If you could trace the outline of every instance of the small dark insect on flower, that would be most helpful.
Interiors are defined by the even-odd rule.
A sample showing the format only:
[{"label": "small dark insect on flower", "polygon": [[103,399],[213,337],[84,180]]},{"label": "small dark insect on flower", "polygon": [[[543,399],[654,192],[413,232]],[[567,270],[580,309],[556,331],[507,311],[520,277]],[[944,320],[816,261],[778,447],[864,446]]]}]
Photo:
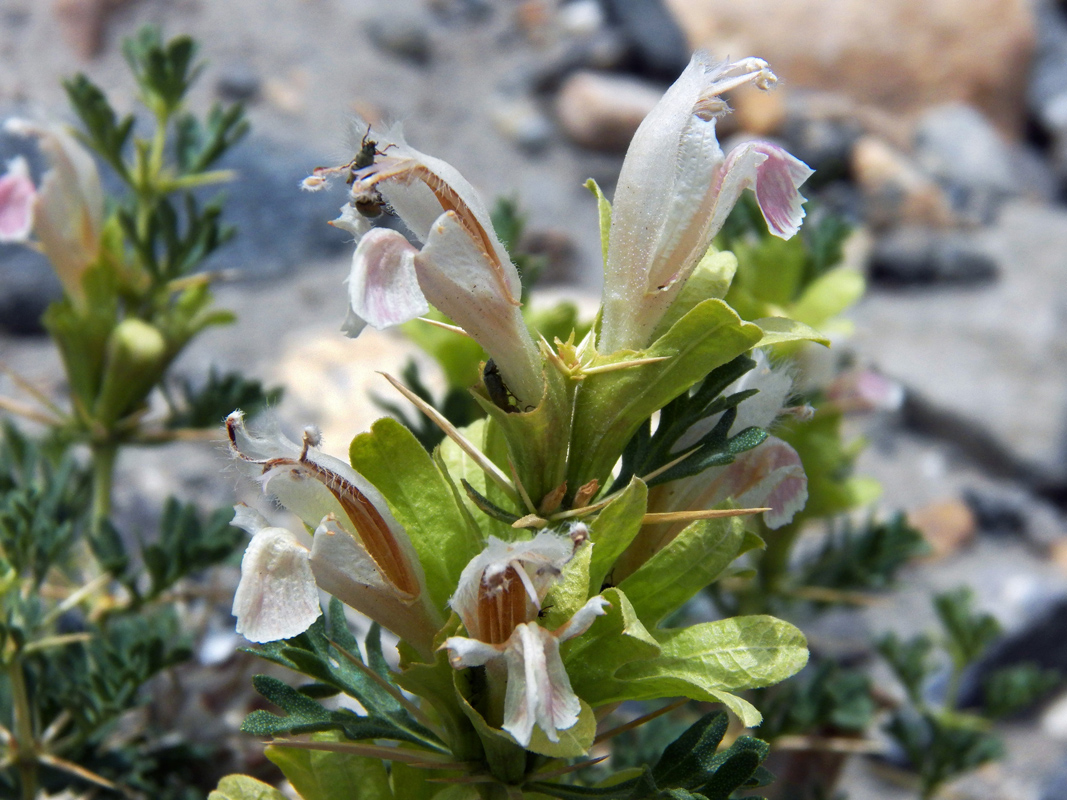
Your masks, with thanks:
[{"label": "small dark insect on flower", "polygon": [[377,141],[369,138],[371,130],[369,124],[367,130],[361,139],[360,148],[351,162],[347,165],[350,171],[348,180],[350,184],[355,180],[357,172],[372,165],[376,157],[385,153],[393,144],[387,145],[384,150],[379,150]]},{"label": "small dark insect on flower", "polygon": [[352,189],[351,196],[351,203],[358,213],[367,218],[373,219],[381,215],[384,209],[384,201],[378,190],[372,187],[365,187],[359,184],[355,184]]},{"label": "small dark insect on flower", "polygon": [[537,616],[538,619],[543,619],[547,616],[549,611],[554,605],[550,604],[541,607],[538,611]]},{"label": "small dark insect on flower", "polygon": [[514,397],[504,382],[499,369],[491,357],[486,363],[483,372],[483,382],[491,400],[496,406],[509,413],[515,413],[519,410],[515,407]]}]

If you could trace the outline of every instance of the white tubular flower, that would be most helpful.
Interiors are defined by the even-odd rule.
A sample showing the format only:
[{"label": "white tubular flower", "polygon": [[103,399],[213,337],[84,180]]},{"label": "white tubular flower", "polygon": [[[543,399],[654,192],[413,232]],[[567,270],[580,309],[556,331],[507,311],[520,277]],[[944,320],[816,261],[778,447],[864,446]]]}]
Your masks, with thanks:
[{"label": "white tubular flower", "polygon": [[599,595],[592,598],[566,623],[555,631],[550,631],[534,622],[518,624],[507,640],[500,644],[492,644],[464,637],[451,637],[442,645],[449,650],[450,663],[457,669],[484,665],[495,659],[502,658],[506,664],[507,674],[503,729],[510,733],[520,745],[526,747],[530,743],[534,726],[540,727],[550,741],[559,742],[559,731],[570,729],[577,723],[581,708],[579,699],[573,691],[559,652],[559,643],[583,634],[591,626],[596,616],[605,614],[608,601]]},{"label": "white tubular flower", "polygon": [[241,579],[234,597],[232,612],[237,618],[236,632],[253,642],[260,643],[290,638],[304,632],[321,614],[317,589],[309,558],[309,550],[293,533],[283,528],[269,526],[261,515],[244,505],[237,505],[233,524],[253,535],[241,562]]},{"label": "white tubular flower", "polygon": [[[268,436],[251,436],[245,429],[240,411],[227,418],[227,429],[236,463],[315,532],[310,552],[305,549],[302,561],[294,555],[281,562],[274,573],[274,586],[284,579],[306,582],[309,570],[318,586],[409,641],[423,653],[431,653],[430,642],[443,621],[439,613],[429,606],[421,565],[404,528],[397,522],[380,493],[347,464],[317,450],[318,436],[312,429],[305,432],[303,444],[299,446],[275,431]],[[242,599],[247,606],[255,605],[254,595],[266,591],[261,584],[254,583]],[[271,541],[279,548],[283,538],[273,532]],[[285,547],[303,547],[294,539],[285,541]],[[315,619],[302,616],[308,626]]]},{"label": "white tubular flower", "polygon": [[[413,149],[398,137],[378,150],[372,163],[352,172],[354,199],[379,196],[404,222],[423,246],[417,250],[398,232],[382,229],[367,233],[368,223],[348,205],[334,224],[361,239],[354,255],[349,282],[351,312],[344,331],[356,336],[366,323],[379,329],[418,317],[432,304],[470,334],[491,355],[511,391],[523,406],[539,404],[545,387],[540,354],[522,318],[520,277],[493,229],[488,211],[471,185],[451,165]],[[338,170],[320,170],[322,175]]]},{"label": "white tubular flower", "polygon": [[483,665],[501,658],[506,668],[506,689],[502,726],[523,746],[529,745],[534,725],[540,727],[551,742],[559,741],[558,732],[576,725],[581,707],[568,678],[559,653],[559,643],[585,633],[597,615],[604,614],[608,602],[600,596],[590,599],[569,621],[553,632],[540,626],[536,621],[542,599],[583,540],[542,530],[533,540],[509,543],[491,536],[486,550],[472,560],[464,570],[451,603],[471,637],[451,637],[444,642],[451,664],[458,669]]},{"label": "white tubular flower", "polygon": [[51,167],[44,177],[33,201],[33,231],[44,253],[52,264],[67,294],[79,300],[83,294],[81,279],[84,272],[98,257],[104,214],[104,196],[95,162],[91,154],[60,126],[39,126],[24,120],[12,119],[6,123],[5,130],[16,135],[37,137]]},{"label": "white tubular flower", "polygon": [[[769,528],[776,529],[790,522],[807,501],[807,478],[798,454],[790,444],[770,435],[762,444],[737,456],[731,464],[706,470],[696,475],[656,487],[649,496],[649,511],[695,510],[712,508],[731,498],[743,507],[768,507],[772,510],[763,513],[763,519]],[[787,370],[774,367],[761,350],[753,351],[756,366],[728,387],[724,395],[755,389],[759,392],[740,403],[729,434],[734,435],[750,427],[771,428],[784,409],[792,391],[792,378]],[[674,450],[680,454],[691,447],[720,420],[720,414],[694,426],[681,437]],[[657,549],[671,540],[685,525],[674,525],[662,534]]]},{"label": "white tubular flower", "polygon": [[602,353],[642,348],[719,230],[744,189],[753,189],[771,233],[786,239],[795,234],[805,214],[798,188],[813,171],[778,146],[765,142],[744,143],[725,157],[715,136],[715,119],[729,110],[720,95],[749,82],[768,90],[777,80],[763,60],[754,58],[718,65],[711,64],[706,54],[699,53],[642,123],[632,140],[621,171],[614,200],[605,278],[603,318],[598,348]]},{"label": "white tubular flower", "polygon": [[36,189],[30,176],[27,161],[20,156],[8,161],[7,172],[0,177],[0,244],[15,243],[26,243],[33,228],[33,209],[36,196]]}]

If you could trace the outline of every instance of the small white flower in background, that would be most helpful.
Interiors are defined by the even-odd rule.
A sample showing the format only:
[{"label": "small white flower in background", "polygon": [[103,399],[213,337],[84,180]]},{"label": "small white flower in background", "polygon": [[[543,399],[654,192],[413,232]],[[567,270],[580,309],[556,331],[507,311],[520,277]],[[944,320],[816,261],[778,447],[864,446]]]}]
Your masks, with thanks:
[{"label": "small white flower in background", "polygon": [[[499,368],[506,385],[523,406],[537,406],[545,390],[541,355],[523,320],[520,301],[521,287],[518,273],[492,227],[489,212],[473,187],[450,164],[419,152],[405,143],[397,132],[390,132],[369,165],[356,169],[351,166],[318,170],[312,177],[315,189],[333,173],[347,171],[352,178],[353,204],[347,204],[333,224],[353,234],[358,240],[349,278],[350,312],[344,331],[355,337],[366,324],[381,329],[424,315],[431,304],[454,321],[485,349]],[[422,245],[418,249],[399,233],[388,229],[371,229],[366,217],[357,211],[361,198],[378,197],[396,213]]]},{"label": "small white flower in background", "polygon": [[451,603],[471,637],[450,637],[443,645],[449,652],[450,663],[457,669],[485,665],[502,661],[507,674],[503,726],[523,747],[530,743],[534,726],[539,726],[551,742],[559,741],[558,732],[575,726],[582,707],[572,688],[558,650],[561,642],[585,633],[598,615],[604,614],[608,601],[599,596],[590,599],[567,623],[552,632],[536,622],[542,600],[584,538],[543,531],[530,541],[506,542],[491,536],[487,548],[465,567]]},{"label": "small white flower in background", "polygon": [[[227,418],[227,429],[236,465],[314,531],[309,548],[301,537],[279,528],[270,527],[253,513],[240,511],[235,523],[254,534],[242,562],[242,576],[234,606],[239,631],[254,642],[288,638],[303,631],[318,617],[317,586],[407,640],[423,653],[432,653],[431,641],[444,620],[429,604],[421,565],[404,528],[397,522],[380,493],[346,463],[317,450],[318,433],[308,428],[300,446],[275,431],[259,437],[247,433],[240,411]],[[286,592],[294,593],[295,610],[285,610],[279,598]],[[315,594],[314,614],[308,604],[310,592]]]},{"label": "small white flower in background", "polygon": [[[694,476],[673,481],[650,490],[649,511],[657,512],[710,509],[731,498],[742,507],[770,507],[761,517],[769,528],[776,529],[788,524],[807,502],[807,478],[799,456],[790,444],[772,435],[755,448],[742,453],[729,465],[710,468]],[[723,391],[726,396],[755,388],[759,392],[737,406],[738,413],[728,432],[733,436],[750,427],[771,429],[779,415],[793,412],[785,407],[793,388],[793,380],[789,370],[773,365],[762,351],[757,349],[752,353],[757,365]],[[675,453],[683,453],[711,430],[722,416],[716,415],[694,426],[681,437],[675,447]],[[654,552],[669,542],[685,527],[685,522],[670,526],[658,526],[658,542],[645,544]]]},{"label": "small white flower in background", "polygon": [[752,188],[772,234],[787,239],[796,233],[804,216],[799,186],[812,174],[812,170],[778,146],[767,142],[746,142],[724,156],[716,137],[715,122],[729,110],[720,95],[747,83],[769,90],[777,80],[764,61],[754,58],[718,65],[711,64],[706,54],[698,53],[640,126],[627,151],[614,197],[606,267],[602,325],[597,348],[603,353],[642,348],[711,243],[744,190]]},{"label": "small white flower in background", "polygon": [[[104,214],[104,197],[95,161],[92,156],[71,134],[58,125],[42,126],[19,119],[9,119],[4,130],[15,135],[36,137],[52,168],[45,174],[40,187],[33,195],[29,219],[32,223],[32,231],[41,249],[51,262],[67,294],[79,300],[83,293],[81,282],[84,272],[98,257]],[[24,170],[24,163],[9,166],[9,171],[0,182],[15,174],[15,187],[23,205],[11,211],[19,219],[26,220],[26,175],[20,178],[16,170]],[[0,191],[0,214],[7,209]],[[25,241],[29,233],[28,228],[18,241]]]}]

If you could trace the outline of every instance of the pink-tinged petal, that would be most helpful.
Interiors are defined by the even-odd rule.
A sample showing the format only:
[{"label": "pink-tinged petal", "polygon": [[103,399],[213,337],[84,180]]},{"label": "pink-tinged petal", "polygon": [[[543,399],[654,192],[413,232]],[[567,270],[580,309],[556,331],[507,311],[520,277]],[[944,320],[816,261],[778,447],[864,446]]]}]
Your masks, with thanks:
[{"label": "pink-tinged petal", "polygon": [[317,528],[325,517],[332,515],[349,534],[356,535],[397,592],[408,598],[420,595],[424,580],[420,563],[406,531],[395,518],[381,493],[347,463],[320,450],[316,432],[307,429],[303,445],[298,445],[285,437],[273,425],[257,436],[245,430],[242,413],[234,412],[227,420],[227,429],[236,466],[249,477],[255,479],[284,506],[298,516],[311,529]]},{"label": "pink-tinged petal", "polygon": [[36,193],[36,189],[30,177],[28,166],[24,158],[17,157],[8,162],[7,172],[0,179],[0,243],[19,243],[27,241],[33,226],[33,210]]},{"label": "pink-tinged petal", "polygon": [[503,729],[507,731],[524,747],[530,742],[534,725],[540,727],[550,741],[559,742],[558,731],[569,729],[577,722],[581,709],[580,703],[573,690],[559,654],[559,643],[553,634],[534,623],[519,625],[510,638],[504,655],[507,663],[508,675]]},{"label": "pink-tinged petal", "polygon": [[441,215],[430,230],[424,248],[414,258],[419,284],[428,300],[461,327],[485,349],[495,362],[507,387],[518,400],[520,407],[539,405],[544,391],[543,368],[540,353],[529,332],[522,316],[517,294],[513,293],[501,264],[489,255],[482,241],[455,212],[450,211]]},{"label": "pink-tinged petal", "polygon": [[624,159],[615,195],[605,272],[603,312],[598,347],[601,352],[643,348],[717,234],[737,197],[723,203],[719,183],[724,157],[716,136],[716,120],[729,110],[721,95],[748,83],[767,89],[777,81],[764,61],[754,58],[714,65],[705,54],[699,52],[638,129]]},{"label": "pink-tinged petal", "polygon": [[345,326],[345,332],[350,336],[358,335],[365,322],[379,330],[408,321],[428,313],[429,307],[419,285],[415,270],[414,256],[417,251],[399,232],[376,227],[362,237],[354,253],[348,284],[351,316]]},{"label": "pink-tinged petal", "polygon": [[799,188],[814,171],[779,146],[766,142],[757,141],[738,145],[727,157],[718,179],[719,195],[714,214],[717,225],[712,225],[718,230],[745,189],[753,189],[770,233],[787,240],[797,233],[805,215],[803,205],[805,198],[798,192]]},{"label": "pink-tinged petal", "polygon": [[503,646],[490,644],[466,637],[449,637],[441,647],[449,651],[449,662],[455,669],[483,666],[489,661],[503,656]]},{"label": "pink-tinged petal", "polygon": [[744,507],[771,507],[770,511],[763,513],[764,522],[772,529],[779,528],[791,521],[796,513],[803,508],[807,500],[807,479],[799,456],[791,446],[782,440],[772,436],[759,446],[741,455],[730,465],[726,467],[721,479],[728,497],[732,497]]},{"label": "pink-tinged petal", "polygon": [[573,615],[570,620],[554,632],[560,642],[579,636],[586,632],[598,616],[605,615],[610,604],[606,599],[598,595],[588,600],[586,604]]},{"label": "pink-tinged petal", "polygon": [[256,531],[243,556],[241,567],[241,579],[234,597],[232,612],[237,618],[237,632],[251,641],[259,643],[290,638],[304,632],[321,614],[316,584],[309,561],[309,551],[292,532],[282,528],[266,526],[262,518],[238,511],[239,526]]},{"label": "pink-tinged petal", "polygon": [[902,385],[877,372],[863,369],[856,369],[842,373],[836,377],[826,390],[827,397],[837,409],[847,413],[851,412],[896,411],[902,406],[905,392]]},{"label": "pink-tinged petal", "polygon": [[37,194],[34,211],[34,233],[68,295],[79,299],[83,293],[81,282],[84,271],[97,258],[104,213],[104,196],[94,158],[73,136],[58,125],[36,125],[25,120],[11,119],[5,125],[5,130],[16,135],[36,137],[51,166],[45,175]]}]

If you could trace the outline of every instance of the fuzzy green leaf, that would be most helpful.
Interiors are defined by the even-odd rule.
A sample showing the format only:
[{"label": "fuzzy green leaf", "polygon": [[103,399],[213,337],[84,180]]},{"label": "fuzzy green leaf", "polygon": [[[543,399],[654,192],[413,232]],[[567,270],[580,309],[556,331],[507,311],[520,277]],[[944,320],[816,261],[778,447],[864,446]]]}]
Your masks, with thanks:
[{"label": "fuzzy green leaf", "polygon": [[[394,800],[383,760],[358,756],[348,753],[292,748],[272,744],[265,749],[265,756],[283,771],[286,777],[303,800]],[[337,732],[313,734],[312,741],[338,742],[345,740]]]},{"label": "fuzzy green leaf", "polygon": [[458,577],[464,567],[482,548],[482,539],[457,504],[455,496],[438,467],[411,432],[396,420],[384,418],[374,423],[370,431],[353,438],[350,449],[351,463],[355,469],[381,491],[397,520],[406,530],[423,567],[428,591],[435,605],[443,610],[455,588]]},{"label": "fuzzy green leaf", "polygon": [[798,629],[788,623],[769,616],[746,616],[697,625],[688,628],[653,631],[654,637],[663,650],[656,658],[625,664],[616,673],[616,678],[633,684],[628,690],[639,696],[657,697],[684,696],[693,699],[724,702],[750,727],[759,723],[759,714],[747,703],[728,695],[734,691],[772,685],[790,677],[803,667],[808,657],[805,637]]},{"label": "fuzzy green leaf", "polygon": [[758,537],[746,534],[743,520],[740,516],[696,521],[685,527],[678,535],[619,584],[629,599],[642,622],[651,629],[671,612],[680,607],[698,592],[718,579],[739,555],[764,544]]},{"label": "fuzzy green leaf", "polygon": [[639,352],[625,351],[595,358],[591,366],[598,367],[640,359],[665,357],[665,360],[617,370],[587,375],[582,382],[575,409],[570,452],[569,486],[578,486],[595,477],[603,481],[638,428],[653,414],[714,370],[750,349],[764,335],[759,327],[742,321],[730,307],[720,300],[708,299],[698,304],[666,333],[645,350]]},{"label": "fuzzy green leaf", "polygon": [[653,338],[657,338],[668,331],[674,324],[699,303],[708,298],[724,299],[736,273],[738,265],[736,256],[731,251],[720,251],[712,246],[701,259],[676,298],[669,307],[653,334]]},{"label": "fuzzy green leaf", "polygon": [[830,347],[830,340],[813,328],[796,320],[783,317],[765,317],[753,321],[763,332],[763,336],[757,345],[763,347],[789,342],[812,341]]},{"label": "fuzzy green leaf", "polygon": [[590,539],[594,545],[589,570],[589,596],[598,594],[605,583],[611,584],[611,571],[615,562],[630,544],[641,528],[643,516],[647,508],[647,487],[639,478],[633,478],[620,495],[603,509],[589,525]]},{"label": "fuzzy green leaf", "polygon": [[249,776],[235,774],[226,776],[220,780],[216,789],[209,793],[208,800],[289,800],[280,790]]},{"label": "fuzzy green leaf", "polygon": [[641,623],[625,594],[617,588],[608,588],[602,594],[611,604],[606,614],[597,618],[585,634],[562,644],[561,652],[572,686],[577,694],[595,707],[628,698],[629,687],[614,677],[619,668],[635,660],[652,659],[661,654],[661,647],[654,637]]}]

